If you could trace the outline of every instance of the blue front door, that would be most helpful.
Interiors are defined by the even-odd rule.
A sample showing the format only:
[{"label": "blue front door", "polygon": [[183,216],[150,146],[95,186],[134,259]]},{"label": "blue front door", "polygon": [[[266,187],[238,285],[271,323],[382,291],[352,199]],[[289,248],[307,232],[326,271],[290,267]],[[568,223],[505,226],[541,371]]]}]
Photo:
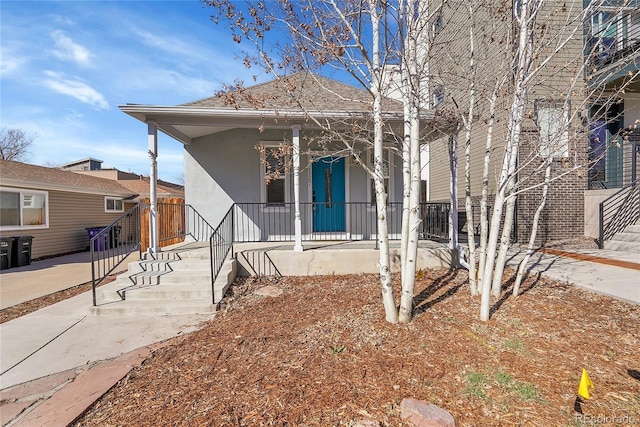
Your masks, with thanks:
[{"label": "blue front door", "polygon": [[316,232],[326,232],[345,231],[345,161],[343,157],[329,157],[315,158],[312,167],[313,222],[313,230]]}]

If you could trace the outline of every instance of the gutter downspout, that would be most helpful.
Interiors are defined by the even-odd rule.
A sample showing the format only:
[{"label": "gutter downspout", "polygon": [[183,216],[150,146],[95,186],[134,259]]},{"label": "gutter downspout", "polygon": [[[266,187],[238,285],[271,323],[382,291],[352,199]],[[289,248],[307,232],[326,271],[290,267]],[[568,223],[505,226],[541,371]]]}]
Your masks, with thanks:
[{"label": "gutter downspout", "polygon": [[148,150],[150,165],[150,203],[149,226],[149,246],[148,251],[151,255],[160,252],[159,241],[159,229],[157,205],[157,142],[158,138],[157,129],[157,124],[153,121],[148,121]]}]

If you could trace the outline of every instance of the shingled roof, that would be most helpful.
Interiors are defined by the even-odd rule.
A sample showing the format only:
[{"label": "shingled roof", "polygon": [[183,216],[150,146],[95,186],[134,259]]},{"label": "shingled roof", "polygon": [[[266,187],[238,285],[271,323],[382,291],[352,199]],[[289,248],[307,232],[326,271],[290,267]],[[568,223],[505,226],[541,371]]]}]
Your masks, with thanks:
[{"label": "shingled roof", "polygon": [[53,168],[39,166],[7,160],[0,160],[0,176],[2,185],[11,185],[20,186],[37,189],[44,189],[102,194],[127,198],[137,195],[130,190],[124,187],[115,181],[76,173]]},{"label": "shingled roof", "polygon": [[[328,78],[304,72],[300,72],[293,75],[248,87],[220,93],[215,96],[180,105],[187,107],[222,108],[300,111],[348,112],[370,112],[372,108],[372,97],[369,92]],[[383,98],[383,110],[389,112],[402,112],[402,103],[388,98]]]},{"label": "shingled roof", "polygon": [[[117,182],[139,196],[137,199],[149,197],[150,191],[150,184],[148,176],[137,180],[120,180]],[[184,188],[181,186],[159,180],[157,181],[156,192],[158,198],[169,198],[171,197],[184,198]]]}]

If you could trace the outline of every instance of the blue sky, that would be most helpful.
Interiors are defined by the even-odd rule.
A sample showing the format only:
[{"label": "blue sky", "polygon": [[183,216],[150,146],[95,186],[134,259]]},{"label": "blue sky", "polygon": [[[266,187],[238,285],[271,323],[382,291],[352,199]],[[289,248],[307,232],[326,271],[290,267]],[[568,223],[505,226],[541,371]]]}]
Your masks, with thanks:
[{"label": "blue sky", "polygon": [[[2,127],[17,128],[37,134],[28,162],[41,165],[60,164],[89,157],[104,160],[103,166],[148,175],[149,167],[146,145],[146,125],[120,112],[118,105],[129,103],[164,105],[175,105],[211,96],[225,84],[240,78],[249,84],[257,69],[247,70],[235,56],[239,49],[223,26],[216,26],[209,18],[212,12],[197,0],[165,1],[2,1],[0,5],[0,115]],[[162,134],[159,140],[159,177],[177,183],[183,174],[182,144]]]}]

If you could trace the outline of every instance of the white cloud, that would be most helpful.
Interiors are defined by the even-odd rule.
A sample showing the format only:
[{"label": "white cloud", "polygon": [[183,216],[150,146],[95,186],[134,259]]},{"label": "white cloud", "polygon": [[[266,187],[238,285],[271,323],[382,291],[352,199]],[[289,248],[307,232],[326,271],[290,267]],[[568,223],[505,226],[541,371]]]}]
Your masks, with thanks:
[{"label": "white cloud", "polygon": [[176,38],[162,37],[141,29],[134,29],[135,34],[139,37],[143,44],[149,47],[160,49],[168,53],[189,57],[200,58],[203,52],[192,46]]},{"label": "white cloud", "polygon": [[61,30],[55,30],[50,34],[57,48],[52,51],[57,58],[64,60],[69,60],[76,63],[81,66],[91,66],[93,65],[91,61],[93,54],[85,47],[75,42]]},{"label": "white cloud", "polygon": [[7,76],[17,74],[28,60],[28,58],[19,54],[17,49],[9,47],[0,46],[0,58],[3,58],[0,62],[0,76]]},{"label": "white cloud", "polygon": [[102,94],[94,89],[85,82],[76,77],[69,78],[63,73],[56,72],[47,70],[43,72],[48,78],[44,79],[45,86],[59,93],[73,97],[84,103],[88,104],[100,109],[108,109],[109,107],[108,103]]}]

